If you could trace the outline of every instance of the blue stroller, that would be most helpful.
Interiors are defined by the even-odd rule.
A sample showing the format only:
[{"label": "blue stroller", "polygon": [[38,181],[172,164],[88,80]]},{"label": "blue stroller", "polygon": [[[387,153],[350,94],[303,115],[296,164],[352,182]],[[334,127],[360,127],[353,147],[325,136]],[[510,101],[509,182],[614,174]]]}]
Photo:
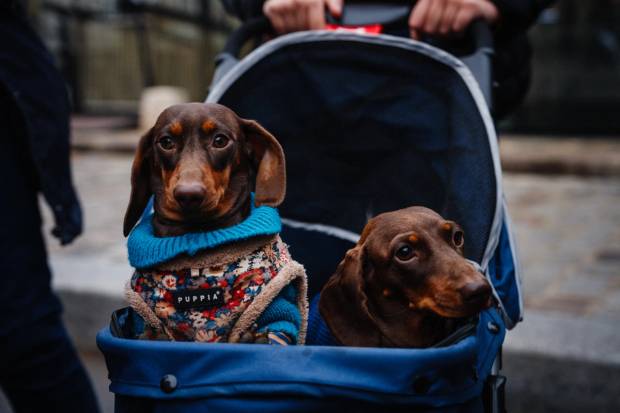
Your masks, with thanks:
[{"label": "blue stroller", "polygon": [[[425,349],[354,348],[312,345],[314,324],[310,322],[307,346],[282,346],[141,341],[123,338],[122,309],[113,316],[113,323],[98,334],[97,342],[106,359],[117,412],[163,412],[312,411],[504,412],[504,377],[500,375],[502,345],[506,329],[512,328],[522,317],[518,264],[503,194],[497,139],[488,107],[491,92],[490,57],[492,50],[487,27],[475,25],[473,50],[461,60],[431,45],[385,34],[373,35],[343,30],[294,33],[268,41],[239,61],[237,57],[243,44],[268,30],[264,19],[246,23],[230,39],[220,58],[215,80],[207,100],[229,106],[244,118],[256,119],[277,137],[286,151],[288,170],[287,199],[280,209],[284,226],[282,237],[290,246],[293,256],[307,267],[310,299],[315,298],[347,250],[353,246],[368,217],[412,205],[424,205],[463,225],[467,238],[465,256],[477,264],[492,285],[497,304],[437,346]],[[341,24],[354,27],[376,22],[386,27],[406,20],[410,6],[348,2]],[[311,313],[316,311],[316,299],[312,300]]]}]

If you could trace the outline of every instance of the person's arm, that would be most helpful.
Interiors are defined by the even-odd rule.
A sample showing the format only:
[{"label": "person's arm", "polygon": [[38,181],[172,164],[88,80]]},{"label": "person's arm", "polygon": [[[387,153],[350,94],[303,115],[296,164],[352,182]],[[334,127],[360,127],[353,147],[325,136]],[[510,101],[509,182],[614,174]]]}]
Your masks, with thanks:
[{"label": "person's arm", "polygon": [[498,33],[503,36],[508,36],[515,35],[527,31],[530,26],[534,24],[541,12],[552,4],[555,0],[492,0],[501,17],[497,29]]},{"label": "person's arm", "polygon": [[501,16],[494,28],[494,40],[495,52],[493,58],[493,77],[494,81],[493,106],[493,114],[496,119],[500,119],[509,114],[524,100],[530,85],[532,74],[531,60],[532,56],[532,50],[527,35],[527,31],[536,21],[541,12],[552,4],[554,0],[492,0]]},{"label": "person's arm", "polygon": [[488,0],[419,0],[415,5],[409,17],[409,26],[411,38],[419,39],[421,34],[436,35],[442,36],[461,33],[465,31],[470,24],[475,20],[481,18],[487,21],[491,25],[497,22],[500,16],[498,9],[492,1]]}]

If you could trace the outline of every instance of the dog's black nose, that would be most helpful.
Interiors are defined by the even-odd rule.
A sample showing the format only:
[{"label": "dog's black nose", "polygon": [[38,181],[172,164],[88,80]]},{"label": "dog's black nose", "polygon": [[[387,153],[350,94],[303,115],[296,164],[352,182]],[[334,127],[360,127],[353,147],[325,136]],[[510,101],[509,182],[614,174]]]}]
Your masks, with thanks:
[{"label": "dog's black nose", "polygon": [[174,190],[174,196],[176,200],[183,209],[195,209],[199,207],[205,199],[206,191],[204,187],[200,185],[195,184],[191,185],[178,185]]},{"label": "dog's black nose", "polygon": [[459,290],[461,294],[464,302],[468,304],[482,304],[488,302],[491,292],[491,288],[488,282],[484,280],[480,280],[468,283]]}]

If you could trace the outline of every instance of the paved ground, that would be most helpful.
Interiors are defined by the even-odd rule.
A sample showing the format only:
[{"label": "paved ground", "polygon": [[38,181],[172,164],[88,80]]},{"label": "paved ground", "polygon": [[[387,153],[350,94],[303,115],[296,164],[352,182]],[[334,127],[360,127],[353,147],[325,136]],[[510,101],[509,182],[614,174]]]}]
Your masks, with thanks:
[{"label": "paved ground", "polygon": [[518,172],[551,174],[576,174],[582,176],[599,176],[620,175],[620,139],[598,139],[590,137],[586,139],[571,137],[557,137],[513,136],[502,136],[500,146],[503,168],[512,172]]},{"label": "paved ground", "polygon": [[[525,322],[509,335],[506,344],[506,370],[509,376],[509,405],[512,411],[620,411],[620,335],[617,328],[620,318],[620,176],[612,170],[590,177],[511,174],[505,176],[505,191],[513,218],[523,266],[526,311]],[[110,309],[119,305],[122,288],[130,273],[126,258],[122,233],[122,219],[129,193],[129,172],[131,157],[127,152],[78,152],[74,156],[74,174],[85,212],[86,234],[73,245],[62,249],[50,238],[49,245],[52,266],[55,274],[54,285],[65,301],[68,323],[81,349],[106,411],[112,411],[111,397],[106,390],[107,381],[101,358],[93,347],[95,331],[106,323]]]},{"label": "paved ground", "polygon": [[604,178],[544,177],[532,175],[508,175],[505,180],[509,206],[516,224],[516,231],[523,258],[523,268],[526,275],[524,290],[528,308],[544,311],[558,311],[580,317],[620,321],[620,226],[616,225],[620,220],[620,178]]}]

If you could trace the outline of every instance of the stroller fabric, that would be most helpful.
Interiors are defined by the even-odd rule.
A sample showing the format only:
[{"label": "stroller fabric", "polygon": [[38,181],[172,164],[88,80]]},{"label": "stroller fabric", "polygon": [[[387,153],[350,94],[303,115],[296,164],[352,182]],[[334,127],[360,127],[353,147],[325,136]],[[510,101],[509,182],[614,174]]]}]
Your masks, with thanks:
[{"label": "stroller fabric", "polygon": [[[482,386],[505,335],[499,313],[492,308],[481,315],[475,333],[450,346],[428,349],[392,349],[313,346],[279,346],[181,342],[159,342],[115,338],[108,329],[101,332],[98,339],[102,351],[115,362],[108,362],[111,392],[130,397],[117,399],[117,412],[128,412],[139,403],[134,398],[144,399],[142,405],[161,399],[162,403],[154,412],[187,412],[190,407],[198,407],[207,411],[248,411],[255,408],[265,408],[269,411],[331,411],[339,406],[359,406],[359,411],[390,411],[401,406],[423,406],[426,411],[479,411]],[[167,392],[162,389],[162,379],[169,374],[174,375],[177,383],[173,391]],[[469,401],[476,407],[471,410],[459,410]],[[498,326],[497,330],[488,328],[489,323]]]}]

